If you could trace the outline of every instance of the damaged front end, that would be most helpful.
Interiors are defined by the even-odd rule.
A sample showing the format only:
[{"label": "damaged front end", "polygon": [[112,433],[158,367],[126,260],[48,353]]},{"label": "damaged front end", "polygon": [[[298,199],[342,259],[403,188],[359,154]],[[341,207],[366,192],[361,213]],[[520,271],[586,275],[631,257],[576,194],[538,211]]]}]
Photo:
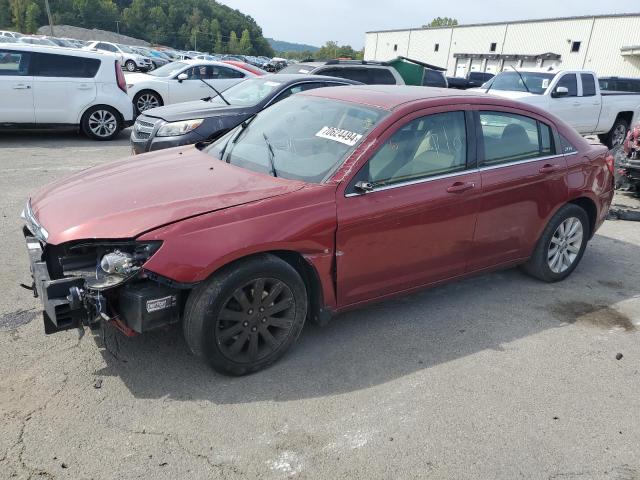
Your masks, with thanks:
[{"label": "damaged front end", "polygon": [[161,242],[115,241],[80,241],[59,245],[46,244],[46,237],[28,207],[24,215],[26,224],[24,231],[30,261],[34,296],[39,297],[43,304],[45,333],[50,334],[70,329],[88,327],[95,328],[103,321],[111,322],[127,335],[133,335],[179,321],[184,291],[164,283],[161,278],[143,269],[143,265],[161,247]]}]

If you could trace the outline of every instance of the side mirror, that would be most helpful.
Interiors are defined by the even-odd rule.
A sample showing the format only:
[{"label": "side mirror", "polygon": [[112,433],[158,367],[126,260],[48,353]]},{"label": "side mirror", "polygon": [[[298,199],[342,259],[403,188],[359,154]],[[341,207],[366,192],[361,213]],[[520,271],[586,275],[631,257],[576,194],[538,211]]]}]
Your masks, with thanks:
[{"label": "side mirror", "polygon": [[186,73],[182,73],[177,76],[178,83],[182,83],[182,81],[187,80],[189,78],[187,74]]},{"label": "side mirror", "polygon": [[566,87],[562,86],[558,86],[552,93],[552,97],[557,98],[564,97],[568,95],[570,90]]},{"label": "side mirror", "polygon": [[358,192],[362,193],[366,193],[370,192],[374,190],[374,185],[371,183],[363,181],[358,181],[354,186],[354,187]]}]

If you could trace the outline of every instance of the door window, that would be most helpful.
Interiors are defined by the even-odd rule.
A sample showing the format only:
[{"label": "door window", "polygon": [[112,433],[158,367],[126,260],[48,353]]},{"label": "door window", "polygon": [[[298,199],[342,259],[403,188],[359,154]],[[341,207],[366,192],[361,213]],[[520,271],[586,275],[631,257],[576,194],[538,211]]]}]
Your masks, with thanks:
[{"label": "door window", "polygon": [[582,85],[583,91],[583,96],[595,96],[596,92],[595,81],[593,75],[589,74],[581,74]]},{"label": "door window", "polygon": [[357,181],[363,180],[379,186],[395,184],[418,179],[461,171],[466,168],[467,152],[467,142],[465,113],[461,111],[429,115],[410,121],[395,132],[373,156],[358,176]]},{"label": "door window", "polygon": [[480,112],[480,119],[482,138],[484,145],[484,165],[494,165],[547,156],[553,154],[552,136],[550,127],[534,119],[525,116],[500,112]]},{"label": "door window", "polygon": [[396,85],[396,80],[392,73],[388,69],[380,68],[374,68],[370,69],[372,77],[371,84],[390,85]]},{"label": "door window", "polygon": [[577,90],[577,78],[575,74],[566,74],[561,78],[556,87],[566,87],[568,90],[568,94],[561,98],[571,97],[575,97],[578,95]]},{"label": "door window", "polygon": [[23,76],[28,75],[30,59],[31,55],[27,53],[9,50],[0,50],[0,76]]},{"label": "door window", "polygon": [[370,84],[369,73],[366,68],[340,67],[342,68],[329,68],[321,70],[315,73],[319,74],[329,76],[339,77],[361,82],[361,83]]},{"label": "door window", "polygon": [[37,53],[35,60],[35,75],[45,77],[63,77],[86,78],[94,78],[101,64],[100,59],[87,58],[72,56],[52,54]]},{"label": "door window", "polygon": [[230,68],[214,66],[212,69],[212,79],[227,79],[244,78],[245,74],[236,70]]}]

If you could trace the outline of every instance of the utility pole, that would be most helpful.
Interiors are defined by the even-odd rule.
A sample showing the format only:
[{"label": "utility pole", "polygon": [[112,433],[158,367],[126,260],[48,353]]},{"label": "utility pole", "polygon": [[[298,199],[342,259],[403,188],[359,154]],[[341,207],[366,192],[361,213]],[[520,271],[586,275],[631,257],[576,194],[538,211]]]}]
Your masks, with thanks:
[{"label": "utility pole", "polygon": [[197,51],[197,38],[198,30],[194,30],[194,50]]},{"label": "utility pole", "polygon": [[45,0],[45,5],[49,23],[50,31],[50,36],[54,37],[54,31],[52,18],[50,9],[49,2],[48,0]]},{"label": "utility pole", "polygon": [[119,27],[119,23],[120,23],[119,21],[115,21],[116,24],[117,34],[120,34]]}]

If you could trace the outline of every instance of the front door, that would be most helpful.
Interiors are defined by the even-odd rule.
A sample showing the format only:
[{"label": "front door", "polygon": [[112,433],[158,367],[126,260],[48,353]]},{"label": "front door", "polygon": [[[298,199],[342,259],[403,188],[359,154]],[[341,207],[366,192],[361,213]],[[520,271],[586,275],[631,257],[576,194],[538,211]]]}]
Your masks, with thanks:
[{"label": "front door", "polygon": [[522,115],[513,110],[492,106],[490,111],[478,111],[479,125],[477,129],[480,140],[479,164],[482,182],[482,190],[473,250],[468,270],[480,270],[528,257],[531,253],[550,216],[558,206],[565,202],[568,194],[566,179],[566,161],[560,150],[556,150],[552,128],[540,119]]},{"label": "front door", "polygon": [[0,123],[31,124],[35,122],[33,96],[33,78],[30,74],[29,65],[32,56],[30,53],[11,50],[0,50]]},{"label": "front door", "polygon": [[169,91],[170,103],[176,103],[188,101],[198,100],[205,97],[216,96],[215,92],[210,86],[221,92],[241,81],[245,78],[245,74],[235,69],[214,65],[204,64],[188,68],[181,73],[187,74],[188,78],[180,82],[175,78],[170,85]]},{"label": "front door", "polygon": [[421,112],[397,123],[387,131],[379,148],[349,183],[344,195],[337,197],[337,293],[339,306],[343,307],[459,275],[465,272],[474,232],[480,189],[480,179],[475,164],[475,145],[467,134],[469,124],[464,111],[446,112],[441,108]]}]

